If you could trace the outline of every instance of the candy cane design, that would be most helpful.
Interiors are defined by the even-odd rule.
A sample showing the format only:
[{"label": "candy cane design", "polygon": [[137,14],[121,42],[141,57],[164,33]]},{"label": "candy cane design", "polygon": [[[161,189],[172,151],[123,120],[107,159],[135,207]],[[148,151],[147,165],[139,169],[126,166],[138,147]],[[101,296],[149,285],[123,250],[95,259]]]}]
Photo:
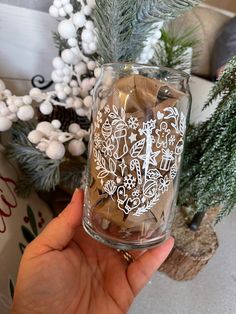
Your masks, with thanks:
[{"label": "candy cane design", "polygon": [[140,184],[142,184],[142,179],[141,170],[140,163],[137,159],[133,159],[130,164],[130,170],[133,171],[136,169],[136,171],[139,185]]}]

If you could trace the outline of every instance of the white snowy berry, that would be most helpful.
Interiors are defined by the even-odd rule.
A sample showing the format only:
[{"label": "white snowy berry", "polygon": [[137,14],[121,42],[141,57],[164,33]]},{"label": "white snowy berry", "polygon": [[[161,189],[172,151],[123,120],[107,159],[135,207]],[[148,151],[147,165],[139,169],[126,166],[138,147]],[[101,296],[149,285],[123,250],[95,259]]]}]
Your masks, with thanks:
[{"label": "white snowy berry", "polygon": [[64,85],[62,84],[57,83],[56,85],[55,83],[55,90],[56,92],[60,92],[64,91]]},{"label": "white snowy berry", "polygon": [[56,129],[60,129],[61,127],[61,122],[58,120],[53,120],[51,123],[54,128]]},{"label": "white snowy berry", "polygon": [[78,43],[77,42],[76,38],[72,38],[68,39],[68,45],[71,47],[76,47]]},{"label": "white snowy berry", "polygon": [[92,96],[87,96],[84,100],[84,104],[87,108],[91,108],[93,103],[93,99]]},{"label": "white snowy berry", "polygon": [[66,66],[63,70],[63,74],[66,76],[70,76],[72,71],[71,72],[71,68],[67,67]]},{"label": "white snowy berry", "polygon": [[66,4],[64,7],[65,12],[70,15],[71,14],[73,13],[73,6],[70,4]]},{"label": "white snowy berry", "polygon": [[74,102],[74,108],[79,109],[83,106],[83,103],[81,99],[77,98]]},{"label": "white snowy berry", "polygon": [[34,109],[29,105],[24,105],[20,107],[17,113],[17,117],[21,120],[23,121],[27,121],[31,120],[34,116]]},{"label": "white snowy berry", "polygon": [[87,5],[88,5],[92,8],[94,8],[96,4],[95,0],[87,0]]},{"label": "white snowy berry", "polygon": [[30,97],[33,97],[31,98],[37,101],[42,101],[44,98],[43,94],[41,90],[37,88],[34,88],[30,90]]},{"label": "white snowy berry", "polygon": [[82,140],[75,140],[75,139],[71,141],[68,146],[68,150],[72,156],[79,156],[83,154],[86,150],[86,147]]},{"label": "white snowy berry", "polygon": [[90,81],[91,87],[95,87],[93,86],[95,85],[97,80],[95,80],[97,79],[93,77],[89,79],[91,80]]},{"label": "white snowy berry", "polygon": [[39,108],[41,113],[45,115],[48,115],[52,113],[53,111],[53,104],[52,106],[51,102],[47,101],[44,101],[40,106]]},{"label": "white snowy berry", "polygon": [[67,84],[70,83],[71,79],[72,78],[68,75],[66,75],[65,77],[64,75],[63,82]]},{"label": "white snowy berry", "polygon": [[74,103],[74,98],[70,97],[69,96],[66,100],[66,104],[67,106],[65,107],[69,108],[73,107]]},{"label": "white snowy berry", "polygon": [[85,15],[79,12],[76,12],[78,13],[74,14],[73,18],[73,22],[76,27],[81,28],[85,25],[86,21],[87,21]]},{"label": "white snowy berry", "polygon": [[41,140],[43,137],[43,133],[39,131],[35,130],[31,131],[28,135],[28,138],[30,142],[34,144],[38,144]]},{"label": "white snowy berry", "polygon": [[61,58],[59,57],[57,57],[53,59],[53,67],[56,69],[63,69],[65,65]]},{"label": "white snowy berry", "polygon": [[73,96],[78,96],[80,93],[80,88],[78,87],[74,87],[73,86],[72,91]]},{"label": "white snowy berry", "polygon": [[88,21],[87,21],[85,25],[86,29],[90,30],[94,30],[94,23],[90,20]]},{"label": "white snowy berry", "polygon": [[79,75],[84,75],[87,71],[87,67],[85,63],[83,62],[78,63],[75,67],[75,72]]},{"label": "white snowy berry", "polygon": [[92,9],[89,5],[85,5],[87,6],[84,6],[83,11],[83,13],[87,16],[91,15],[92,11]]},{"label": "white snowy berry", "polygon": [[53,4],[56,8],[60,8],[62,5],[61,1],[59,0],[54,0]]},{"label": "white snowy berry", "polygon": [[59,9],[59,15],[60,17],[64,17],[68,14],[65,12],[65,9],[63,7]]},{"label": "white snowy berry", "polygon": [[76,80],[73,80],[70,82],[70,86],[73,87],[78,87],[78,82]]},{"label": "white snowy berry", "polygon": [[69,127],[69,131],[70,133],[75,134],[80,131],[81,128],[80,127],[77,123],[72,123]]},{"label": "white snowy berry", "polygon": [[28,95],[24,96],[23,96],[22,100],[25,105],[31,105],[32,101],[32,98]]},{"label": "white snowy berry", "polygon": [[87,68],[92,71],[96,68],[96,63],[93,61],[89,61],[87,64]]},{"label": "white snowy berry", "polygon": [[65,94],[70,95],[72,91],[72,90],[67,84],[64,89]]},{"label": "white snowy berry", "polygon": [[12,113],[16,113],[18,111],[18,107],[14,104],[12,104],[8,106],[8,108]]},{"label": "white snowy berry", "polygon": [[18,98],[15,98],[14,103],[17,107],[21,107],[23,105],[23,101],[20,97],[16,97]]},{"label": "white snowy berry", "polygon": [[89,43],[93,41],[94,39],[94,35],[92,31],[87,29],[85,29],[82,31],[81,38],[84,42],[85,42]]},{"label": "white snowy berry", "polygon": [[10,112],[9,108],[5,106],[6,107],[2,107],[0,110],[0,114],[5,117],[9,115],[10,113]]},{"label": "white snowy berry", "polygon": [[94,74],[96,78],[100,77],[101,73],[101,68],[97,68],[94,70]]},{"label": "white snowy berry", "polygon": [[10,129],[12,125],[12,122],[6,117],[1,117],[0,115],[0,132],[4,132]]},{"label": "white snowy berry", "polygon": [[41,132],[49,138],[52,131],[53,133],[54,129],[54,128],[50,122],[44,121],[42,122],[41,122],[37,125],[36,130]]},{"label": "white snowy berry", "polygon": [[61,0],[62,5],[66,5],[66,4],[70,3],[70,0]]},{"label": "white snowy berry", "polygon": [[0,92],[5,90],[6,87],[3,81],[1,79],[0,81]]},{"label": "white snowy berry", "polygon": [[60,22],[58,26],[58,31],[61,36],[62,37],[66,39],[72,38],[76,37],[76,31],[75,27],[72,22],[72,21],[67,19]]},{"label": "white snowy berry", "polygon": [[64,80],[56,74],[56,71],[53,71],[51,75],[51,79],[52,79],[54,83],[60,83]]},{"label": "white snowy berry", "polygon": [[87,78],[83,79],[83,81],[81,82],[81,86],[82,90],[87,91],[89,91],[90,90],[92,86],[91,85],[90,79],[88,78]]},{"label": "white snowy berry", "polygon": [[74,53],[70,50],[72,49],[66,49],[62,51],[61,57],[64,62],[68,64],[73,64],[75,57]]},{"label": "white snowy berry", "polygon": [[57,93],[57,95],[60,100],[64,100],[66,97],[66,93],[64,91],[62,92]]},{"label": "white snowy berry", "polygon": [[48,143],[46,142],[40,142],[37,146],[37,150],[38,148],[41,152],[45,152],[46,151],[48,147]]},{"label": "white snowy berry", "polygon": [[63,144],[61,142],[57,141],[53,141],[51,142],[50,142],[46,151],[47,156],[51,159],[55,160],[59,160],[63,158],[65,154],[65,148]]},{"label": "white snowy berry", "polygon": [[59,17],[59,12],[58,8],[53,5],[51,7],[50,5],[49,12],[49,13],[52,17],[57,18]]}]

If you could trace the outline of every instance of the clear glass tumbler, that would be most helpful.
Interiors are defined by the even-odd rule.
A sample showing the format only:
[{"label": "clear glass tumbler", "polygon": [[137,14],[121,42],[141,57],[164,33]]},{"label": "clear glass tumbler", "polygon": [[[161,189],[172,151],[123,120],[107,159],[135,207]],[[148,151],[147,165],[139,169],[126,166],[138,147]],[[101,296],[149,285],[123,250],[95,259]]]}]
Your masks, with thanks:
[{"label": "clear glass tumbler", "polygon": [[85,205],[83,223],[85,230],[95,239],[114,248],[125,250],[147,248],[159,244],[169,237],[173,218],[175,212],[181,163],[183,152],[186,129],[189,117],[191,98],[188,84],[189,76],[183,72],[167,68],[134,64],[115,63],[104,65],[102,69],[102,73],[95,89],[93,119],[89,151],[88,168],[88,177],[85,195]]}]

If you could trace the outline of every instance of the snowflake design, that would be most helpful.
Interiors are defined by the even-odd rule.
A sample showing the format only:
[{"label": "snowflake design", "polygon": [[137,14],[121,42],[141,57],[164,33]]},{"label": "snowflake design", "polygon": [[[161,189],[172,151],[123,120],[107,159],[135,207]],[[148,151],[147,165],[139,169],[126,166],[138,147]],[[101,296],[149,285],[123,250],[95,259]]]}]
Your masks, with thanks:
[{"label": "snowflake design", "polygon": [[124,181],[124,186],[129,190],[130,190],[135,187],[136,183],[136,178],[135,178],[130,174],[127,176],[125,176]]},{"label": "snowflake design", "polygon": [[95,133],[94,138],[94,144],[96,149],[100,149],[102,145],[102,141],[99,134],[97,133]]},{"label": "snowflake design", "polygon": [[139,125],[138,122],[138,118],[131,116],[128,121],[129,128],[136,130],[137,129]]},{"label": "snowflake design", "polygon": [[112,157],[112,152],[115,147],[112,143],[111,140],[111,139],[106,140],[108,141],[103,141],[102,153],[103,152],[105,156],[106,157]]},{"label": "snowflake design", "polygon": [[177,165],[175,164],[171,167],[170,172],[170,177],[173,179],[176,177],[178,169],[177,171]]},{"label": "snowflake design", "polygon": [[134,198],[139,196],[140,195],[140,191],[138,189],[134,189],[133,194],[132,192],[132,197],[134,197]]},{"label": "snowflake design", "polygon": [[165,176],[165,177],[160,179],[159,182],[159,190],[163,193],[167,191],[170,183],[170,181],[168,177],[169,176]]},{"label": "snowflake design", "polygon": [[111,111],[110,108],[107,104],[107,106],[105,106],[105,111],[108,115]]}]

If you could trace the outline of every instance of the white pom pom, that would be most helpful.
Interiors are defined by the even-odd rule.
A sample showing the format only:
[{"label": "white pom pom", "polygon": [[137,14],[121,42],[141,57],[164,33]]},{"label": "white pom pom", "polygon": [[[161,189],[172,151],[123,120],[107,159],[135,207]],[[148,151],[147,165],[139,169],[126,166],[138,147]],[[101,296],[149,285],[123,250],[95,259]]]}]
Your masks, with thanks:
[{"label": "white pom pom", "polygon": [[97,79],[96,81],[96,77],[95,79],[94,77],[90,79],[90,83],[92,87],[94,87],[96,83]]},{"label": "white pom pom", "polygon": [[85,63],[83,62],[81,62],[75,66],[75,72],[79,75],[84,75],[87,71],[87,67]]},{"label": "white pom pom", "polygon": [[59,15],[60,17],[64,17],[68,14],[65,12],[65,9],[63,7],[59,9]]},{"label": "white pom pom", "polygon": [[59,0],[54,0],[53,4],[56,8],[60,8],[62,5],[61,1]]},{"label": "white pom pom", "polygon": [[57,93],[57,95],[60,100],[64,100],[66,97],[66,95],[64,91],[62,92]]},{"label": "white pom pom", "polygon": [[23,101],[22,98],[18,97],[14,99],[14,103],[17,107],[21,107],[23,105]]},{"label": "white pom pom", "polygon": [[34,110],[31,106],[27,105],[24,105],[20,107],[17,113],[17,117],[21,120],[23,121],[27,121],[31,120],[34,116]]},{"label": "white pom pom", "polygon": [[82,108],[80,108],[76,110],[77,115],[82,116],[87,116],[88,115],[88,111]]},{"label": "white pom pom", "polygon": [[89,5],[85,5],[87,6],[84,6],[83,11],[86,16],[87,16],[91,15],[92,11],[92,9]]},{"label": "white pom pom", "polygon": [[48,143],[46,142],[42,142],[38,144],[37,149],[38,149],[42,152],[45,152],[46,151],[48,147]]},{"label": "white pom pom", "polygon": [[69,132],[75,134],[79,131],[80,131],[81,128],[80,127],[77,123],[72,123],[69,127]]},{"label": "white pom pom", "polygon": [[41,140],[43,137],[43,133],[39,131],[35,130],[31,131],[28,135],[28,138],[30,142],[34,144],[38,144]]},{"label": "white pom pom", "polygon": [[60,92],[64,91],[64,86],[61,84],[57,84],[59,83],[55,84],[55,90],[56,92]]},{"label": "white pom pom", "polygon": [[[16,113],[18,111],[18,107],[14,104],[10,104],[12,105],[9,105],[8,109],[9,107],[9,109],[12,113]],[[1,109],[0,108],[0,110],[1,110]]]},{"label": "white pom pom", "polygon": [[85,78],[82,82],[81,84],[81,88],[85,91],[89,91],[90,90],[92,86],[91,85],[90,79],[89,78]]},{"label": "white pom pom", "polygon": [[36,130],[40,131],[41,132],[49,138],[52,131],[54,131],[54,128],[50,122],[44,121],[42,122],[41,122],[37,125]]},{"label": "white pom pom", "polygon": [[27,105],[31,105],[32,101],[32,98],[29,96],[27,95],[22,98],[24,104]]},{"label": "white pom pom", "polygon": [[65,154],[65,149],[64,145],[60,142],[56,141],[52,141],[51,144],[50,142],[46,151],[47,156],[51,159],[55,160],[59,160],[63,158]]},{"label": "white pom pom", "polygon": [[87,64],[88,69],[92,71],[96,68],[96,63],[93,61],[89,61]]},{"label": "white pom pom", "polygon": [[74,106],[74,99],[72,97],[68,97],[66,100],[67,108],[69,107],[70,108]]},{"label": "white pom pom", "polygon": [[65,86],[64,90],[65,94],[70,95],[72,91],[72,90],[68,85],[66,86]]},{"label": "white pom pom", "polygon": [[61,0],[62,5],[66,5],[66,4],[70,3],[70,0]]},{"label": "white pom pom", "polygon": [[62,78],[57,75],[56,72],[57,71],[53,71],[51,75],[51,79],[52,79],[54,83],[61,83],[62,82]]},{"label": "white pom pom", "polygon": [[53,67],[56,69],[63,69],[65,65],[61,58],[60,57],[56,57],[55,59],[54,57],[52,64],[53,62]]},{"label": "white pom pom", "polygon": [[73,86],[72,91],[73,96],[78,96],[80,92],[80,88],[78,87],[74,87]]},{"label": "white pom pom", "polygon": [[79,12],[76,12],[78,13],[74,14],[73,18],[73,22],[75,26],[81,28],[85,25],[86,21],[86,19],[84,15],[85,14],[83,14]]},{"label": "white pom pom", "polygon": [[93,22],[89,20],[90,21],[87,21],[85,25],[86,29],[90,30],[94,30],[94,23]]},{"label": "white pom pom", "polygon": [[60,129],[61,127],[61,122],[58,120],[53,120],[51,123],[54,128],[56,129]]},{"label": "white pom pom", "polygon": [[65,77],[64,75],[63,81],[64,83],[69,84],[71,80],[71,77],[67,75]]},{"label": "white pom pom", "polygon": [[101,73],[101,68],[97,68],[94,70],[94,74],[96,78],[100,77]]},{"label": "white pom pom", "polygon": [[10,114],[10,112],[9,108],[5,106],[6,107],[2,107],[0,110],[0,114],[5,117],[6,116]]},{"label": "white pom pom", "polygon": [[93,53],[97,50],[97,46],[95,42],[91,42],[90,44],[89,42],[89,48],[91,52],[92,53]]},{"label": "white pom pom", "polygon": [[70,76],[72,72],[72,71],[69,67],[65,67],[63,70],[63,74],[66,76]]},{"label": "white pom pom", "polygon": [[54,6],[50,6],[49,11],[49,13],[52,17],[57,18],[59,17],[59,12],[58,8],[57,8],[53,5]]},{"label": "white pom pom", "polygon": [[81,99],[77,98],[74,102],[74,108],[78,109],[82,107],[83,105],[83,103]]},{"label": "white pom pom", "polygon": [[8,97],[12,96],[12,92],[10,90],[6,89],[3,91],[3,93],[4,97]]},{"label": "white pom pom", "polygon": [[71,154],[73,156],[79,156],[83,154],[85,152],[86,148],[86,147],[82,140],[75,140],[75,139],[71,141],[68,146],[68,150]]},{"label": "white pom pom", "polygon": [[75,56],[73,52],[72,53],[71,49],[65,49],[64,51],[63,49],[61,56],[63,61],[68,64],[72,64],[74,61]]},{"label": "white pom pom", "polygon": [[72,22],[73,21],[68,20],[64,20],[60,22],[58,26],[58,31],[61,36],[62,37],[66,39],[72,38],[76,37],[76,30]]},{"label": "white pom pom", "polygon": [[93,104],[93,100],[92,96],[87,96],[84,100],[84,104],[87,108],[91,108]]},{"label": "white pom pom", "polygon": [[10,129],[12,125],[12,122],[6,117],[0,117],[0,132],[4,132]]},{"label": "white pom pom", "polygon": [[73,13],[73,6],[70,4],[68,4],[64,6],[64,9],[66,13],[70,15],[71,14]]},{"label": "white pom pom", "polygon": [[45,101],[40,105],[40,109],[39,107],[41,113],[45,115],[50,115],[53,111],[53,106],[49,101]]},{"label": "white pom pom", "polygon": [[76,80],[73,80],[70,82],[70,86],[73,87],[78,87],[78,82]]},{"label": "white pom pom", "polygon": [[69,46],[72,47],[76,47],[77,46],[77,42],[76,38],[70,38],[68,41]]},{"label": "white pom pom", "polygon": [[42,93],[40,89],[36,88],[32,88],[30,91],[30,97],[34,98],[32,99],[37,99],[42,97]]},{"label": "white pom pom", "polygon": [[95,0],[87,0],[87,4],[92,8],[94,8],[96,4]]},{"label": "white pom pom", "polygon": [[3,81],[1,79],[0,81],[0,91],[4,91],[6,87]]},{"label": "white pom pom", "polygon": [[93,41],[94,39],[94,35],[92,31],[90,30],[84,29],[82,32],[81,37],[84,42],[89,43]]}]

